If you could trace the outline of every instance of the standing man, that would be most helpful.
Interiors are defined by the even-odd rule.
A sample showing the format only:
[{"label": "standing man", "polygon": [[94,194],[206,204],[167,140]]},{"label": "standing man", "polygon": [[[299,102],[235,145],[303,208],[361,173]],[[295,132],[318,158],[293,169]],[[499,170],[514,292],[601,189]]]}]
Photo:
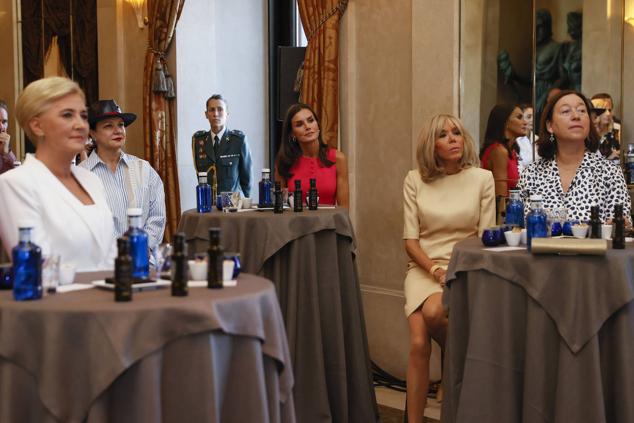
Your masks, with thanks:
[{"label": "standing man", "polygon": [[252,182],[251,155],[246,136],[242,131],[229,129],[225,126],[228,114],[226,100],[219,94],[214,94],[207,100],[205,115],[210,124],[210,131],[197,131],[192,138],[192,148],[196,172],[208,172],[209,183],[213,186],[213,176],[211,170],[215,167],[217,183],[217,193],[224,192],[233,192],[240,191],[245,198],[250,196]]},{"label": "standing man", "polygon": [[16,157],[10,150],[10,136],[8,133],[8,108],[6,102],[0,100],[0,174],[1,174],[13,168]]}]

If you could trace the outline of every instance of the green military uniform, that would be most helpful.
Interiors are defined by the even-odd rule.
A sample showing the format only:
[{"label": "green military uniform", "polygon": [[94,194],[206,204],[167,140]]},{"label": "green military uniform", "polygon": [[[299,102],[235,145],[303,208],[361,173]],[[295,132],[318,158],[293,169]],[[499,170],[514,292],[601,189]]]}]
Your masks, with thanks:
[{"label": "green military uniform", "polygon": [[218,147],[214,149],[211,131],[197,131],[192,138],[192,150],[194,157],[194,164],[197,172],[208,172],[209,183],[213,186],[213,171],[215,168],[217,183],[217,193],[224,192],[233,192],[240,191],[245,197],[249,197],[252,184],[251,155],[246,136],[242,131],[226,129],[219,143]]}]

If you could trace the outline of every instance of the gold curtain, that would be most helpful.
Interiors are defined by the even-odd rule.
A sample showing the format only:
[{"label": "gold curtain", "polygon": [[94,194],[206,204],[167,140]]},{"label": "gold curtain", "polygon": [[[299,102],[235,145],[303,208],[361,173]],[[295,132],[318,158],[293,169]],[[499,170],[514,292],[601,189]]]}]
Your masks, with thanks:
[{"label": "gold curtain", "polygon": [[319,116],[322,136],[331,147],[338,148],[338,72],[339,26],[340,20],[347,6],[348,0],[297,0],[301,19],[308,41],[303,68],[303,76],[300,100],[313,108]]},{"label": "gold curtain", "polygon": [[145,62],[143,87],[144,91],[143,118],[144,122],[145,157],[157,172],[164,183],[167,218],[165,233],[165,240],[170,241],[177,228],[180,215],[180,198],[176,159],[176,142],[174,126],[175,116],[174,102],[175,94],[172,80],[168,72],[165,57],[170,46],[178,20],[185,0],[148,0],[148,46]]}]

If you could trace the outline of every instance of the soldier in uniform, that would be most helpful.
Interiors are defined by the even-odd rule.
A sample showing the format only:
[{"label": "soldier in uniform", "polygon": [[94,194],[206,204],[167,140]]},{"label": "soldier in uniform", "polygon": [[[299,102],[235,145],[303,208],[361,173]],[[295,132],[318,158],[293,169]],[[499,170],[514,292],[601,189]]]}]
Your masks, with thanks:
[{"label": "soldier in uniform", "polygon": [[209,184],[213,186],[217,182],[217,193],[224,192],[241,192],[245,198],[250,196],[252,181],[251,155],[246,136],[242,131],[228,129],[226,125],[227,115],[227,103],[220,94],[214,94],[207,100],[205,115],[210,124],[210,131],[197,131],[192,138],[192,148],[196,172],[208,172]]}]

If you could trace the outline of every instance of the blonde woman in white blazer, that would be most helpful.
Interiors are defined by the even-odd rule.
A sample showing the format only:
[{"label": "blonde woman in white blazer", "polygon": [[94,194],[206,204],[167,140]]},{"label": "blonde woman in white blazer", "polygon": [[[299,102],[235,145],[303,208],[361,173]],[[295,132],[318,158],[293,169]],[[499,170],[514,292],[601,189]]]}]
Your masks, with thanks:
[{"label": "blonde woman in white blazer", "polygon": [[39,80],[28,85],[18,99],[16,106],[16,116],[20,125],[36,146],[36,154],[27,156],[23,165],[0,176],[0,236],[7,252],[18,242],[18,220],[27,219],[34,223],[33,241],[42,248],[43,255],[59,254],[62,262],[70,264],[82,271],[112,269],[116,249],[113,231],[113,219],[106,202],[102,182],[89,171],[71,164],[73,158],[83,150],[88,134],[87,113],[84,94],[76,83],[66,78],[53,77]]}]

